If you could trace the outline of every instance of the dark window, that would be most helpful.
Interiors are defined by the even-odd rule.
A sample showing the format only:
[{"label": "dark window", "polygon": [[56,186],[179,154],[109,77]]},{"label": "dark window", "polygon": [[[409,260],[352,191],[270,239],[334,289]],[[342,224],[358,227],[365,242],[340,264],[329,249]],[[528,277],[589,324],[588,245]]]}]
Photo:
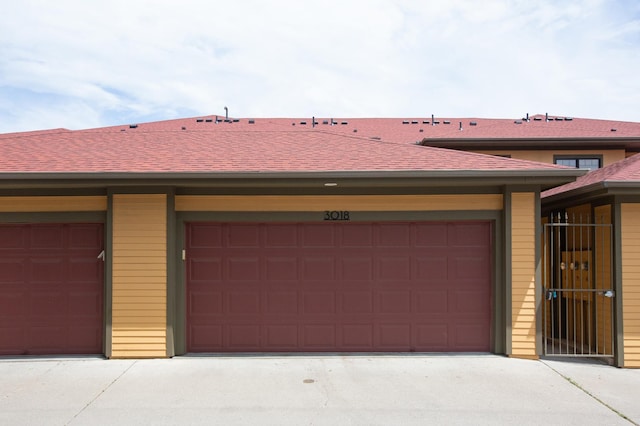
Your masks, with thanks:
[{"label": "dark window", "polygon": [[602,165],[602,157],[563,157],[558,156],[553,159],[555,164],[564,166],[594,170],[600,168]]}]

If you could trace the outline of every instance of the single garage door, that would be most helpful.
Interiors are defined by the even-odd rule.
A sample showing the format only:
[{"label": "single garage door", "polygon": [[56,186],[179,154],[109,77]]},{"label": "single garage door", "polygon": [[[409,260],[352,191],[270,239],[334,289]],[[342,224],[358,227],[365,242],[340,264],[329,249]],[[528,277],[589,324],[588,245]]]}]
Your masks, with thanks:
[{"label": "single garage door", "polygon": [[102,353],[103,319],[103,261],[97,258],[103,248],[103,224],[1,224],[0,229],[0,355],[36,354],[87,354]]},{"label": "single garage door", "polygon": [[187,225],[186,247],[187,253],[186,281],[187,287],[187,351],[192,352],[215,352],[376,351],[380,352],[441,351],[489,351],[491,335],[491,275],[492,251],[491,224],[487,222],[385,223],[326,222],[322,223],[192,223]]}]

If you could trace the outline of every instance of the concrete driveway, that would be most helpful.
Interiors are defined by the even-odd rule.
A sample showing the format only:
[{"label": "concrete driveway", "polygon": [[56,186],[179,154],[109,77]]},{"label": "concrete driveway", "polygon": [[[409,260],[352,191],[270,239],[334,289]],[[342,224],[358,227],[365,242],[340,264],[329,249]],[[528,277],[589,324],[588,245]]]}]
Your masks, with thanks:
[{"label": "concrete driveway", "polygon": [[597,363],[561,361],[527,361],[491,355],[389,355],[309,355],[305,356],[236,356],[182,357],[160,360],[105,360],[93,358],[0,358],[0,425],[128,425],[143,424],[166,425],[204,424],[289,425],[421,425],[425,424],[612,425],[640,424],[640,370],[623,370]]}]

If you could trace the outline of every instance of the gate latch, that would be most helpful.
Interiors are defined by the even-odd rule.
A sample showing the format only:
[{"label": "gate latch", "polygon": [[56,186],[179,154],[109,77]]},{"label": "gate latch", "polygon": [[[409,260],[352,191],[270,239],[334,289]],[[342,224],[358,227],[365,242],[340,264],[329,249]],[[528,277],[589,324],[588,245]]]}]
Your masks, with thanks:
[{"label": "gate latch", "polygon": [[545,299],[550,301],[551,300],[557,298],[557,293],[555,290],[547,289],[545,295]]},{"label": "gate latch", "polygon": [[97,259],[101,259],[104,263],[105,259],[105,252],[103,249],[97,257]]},{"label": "gate latch", "polygon": [[599,294],[605,297],[609,298],[613,298],[615,295],[615,291],[613,290],[607,290],[605,291],[599,292]]}]

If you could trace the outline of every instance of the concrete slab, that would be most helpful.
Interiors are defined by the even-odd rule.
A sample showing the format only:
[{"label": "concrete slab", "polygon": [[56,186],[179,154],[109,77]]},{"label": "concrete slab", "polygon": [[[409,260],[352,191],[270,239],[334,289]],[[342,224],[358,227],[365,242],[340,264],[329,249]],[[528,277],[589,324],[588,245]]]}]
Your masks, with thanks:
[{"label": "concrete slab", "polygon": [[542,362],[583,389],[594,397],[613,408],[637,424],[640,424],[640,369],[620,369],[611,367],[607,364],[589,359],[555,359],[544,359]]},{"label": "concrete slab", "polygon": [[[613,400],[609,408],[557,373],[562,369],[546,362],[520,360],[491,355],[401,355],[395,356],[361,355],[357,356],[325,355],[289,356],[241,356],[179,357],[173,359],[124,361],[112,360],[0,360],[0,424],[123,425],[152,424],[263,424],[293,425],[472,424],[500,424],[627,425],[632,424],[617,413],[615,403],[621,403],[619,411],[634,418],[635,414],[624,413],[627,401]],[[633,388],[635,371],[604,367],[621,373]]]}]

